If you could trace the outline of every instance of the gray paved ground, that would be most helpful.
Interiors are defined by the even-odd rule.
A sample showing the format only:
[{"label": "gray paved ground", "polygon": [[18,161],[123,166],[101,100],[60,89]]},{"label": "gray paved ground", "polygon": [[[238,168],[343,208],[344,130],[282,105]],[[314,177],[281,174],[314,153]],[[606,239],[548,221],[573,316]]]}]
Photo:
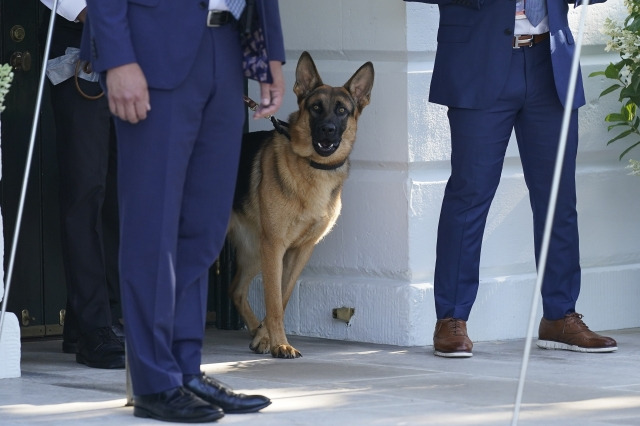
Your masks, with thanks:
[{"label": "gray paved ground", "polygon": [[[303,425],[510,425],[524,346],[524,340],[475,343],[473,359],[444,359],[433,356],[431,347],[399,347],[318,339],[292,336],[289,341],[305,355],[297,360],[279,360],[250,352],[248,333],[244,331],[224,331],[212,329],[207,331],[207,342],[203,362],[204,370],[239,391],[265,394],[273,399],[273,404],[258,414],[226,415],[218,424]],[[640,425],[640,328],[607,332],[617,340],[620,349],[614,354],[586,354],[532,349],[519,421],[519,425]],[[60,425],[161,425],[167,423],[133,418],[131,407],[125,407],[125,374],[123,370],[116,371],[91,369],[75,363],[73,356],[61,353],[61,340],[22,342],[22,378],[0,380],[0,425],[35,424]]]}]

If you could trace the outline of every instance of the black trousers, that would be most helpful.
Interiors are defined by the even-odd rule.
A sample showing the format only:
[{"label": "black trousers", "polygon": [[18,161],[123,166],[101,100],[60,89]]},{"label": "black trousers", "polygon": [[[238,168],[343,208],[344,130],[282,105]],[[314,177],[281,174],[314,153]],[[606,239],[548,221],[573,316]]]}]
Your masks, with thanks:
[{"label": "black trousers", "polygon": [[[77,333],[85,333],[97,328],[109,326],[120,317],[119,306],[118,249],[118,224],[116,184],[116,148],[115,133],[106,97],[95,100],[85,99],[76,88],[75,82],[72,78],[50,88],[56,131],[56,137],[59,172],[59,193],[63,255],[67,290],[67,316],[65,322],[65,338],[73,339]],[[79,79],[79,85],[86,94],[95,95],[101,91],[99,84]]]}]

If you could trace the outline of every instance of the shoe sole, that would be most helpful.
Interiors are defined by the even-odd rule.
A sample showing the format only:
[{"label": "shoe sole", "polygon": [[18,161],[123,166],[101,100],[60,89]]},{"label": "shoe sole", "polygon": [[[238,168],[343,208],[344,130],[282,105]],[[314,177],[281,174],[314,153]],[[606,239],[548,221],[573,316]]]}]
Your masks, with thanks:
[{"label": "shoe sole", "polygon": [[244,409],[232,410],[224,410],[225,414],[244,414],[256,412],[270,405],[271,405],[272,401],[269,401],[259,406]]},{"label": "shoe sole", "polygon": [[125,363],[124,356],[120,359],[114,359],[109,361],[101,362],[94,362],[86,359],[78,354],[76,354],[76,362],[87,366],[92,368],[105,369],[125,369]]},{"label": "shoe sole", "polygon": [[552,341],[546,340],[537,340],[537,346],[542,349],[560,350],[564,350],[576,352],[591,353],[605,353],[617,351],[617,347],[593,348],[589,348]]},{"label": "shoe sole", "polygon": [[208,415],[200,417],[194,418],[172,417],[164,417],[143,408],[134,406],[134,410],[133,413],[134,417],[143,418],[151,418],[157,420],[169,422],[184,423],[200,423],[211,422],[216,421],[224,417],[224,413],[215,413]]},{"label": "shoe sole", "polygon": [[434,350],[434,355],[441,357],[450,358],[468,358],[473,356],[474,355],[470,352],[443,352],[436,350]]}]

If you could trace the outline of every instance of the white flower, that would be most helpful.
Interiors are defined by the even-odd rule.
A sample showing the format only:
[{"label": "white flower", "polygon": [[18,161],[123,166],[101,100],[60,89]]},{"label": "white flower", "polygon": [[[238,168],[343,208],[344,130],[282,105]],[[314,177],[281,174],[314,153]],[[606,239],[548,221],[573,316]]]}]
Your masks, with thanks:
[{"label": "white flower", "polygon": [[8,92],[14,75],[11,67],[9,64],[5,64],[0,67],[0,112],[4,111],[5,107],[4,106],[4,101],[5,97]]}]

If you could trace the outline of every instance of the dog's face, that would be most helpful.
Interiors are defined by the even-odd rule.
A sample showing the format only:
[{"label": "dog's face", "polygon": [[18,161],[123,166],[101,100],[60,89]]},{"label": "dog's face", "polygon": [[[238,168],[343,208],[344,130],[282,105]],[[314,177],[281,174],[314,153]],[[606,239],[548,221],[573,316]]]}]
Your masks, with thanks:
[{"label": "dog's face", "polygon": [[295,122],[291,129],[293,150],[299,155],[322,164],[338,163],[345,160],[349,154],[355,141],[358,116],[369,102],[374,78],[374,71],[371,62],[366,63],[341,87],[335,87],[323,84],[311,56],[305,51],[299,59],[296,71],[296,81],[293,92],[297,95],[299,110],[291,116],[290,122]]}]

